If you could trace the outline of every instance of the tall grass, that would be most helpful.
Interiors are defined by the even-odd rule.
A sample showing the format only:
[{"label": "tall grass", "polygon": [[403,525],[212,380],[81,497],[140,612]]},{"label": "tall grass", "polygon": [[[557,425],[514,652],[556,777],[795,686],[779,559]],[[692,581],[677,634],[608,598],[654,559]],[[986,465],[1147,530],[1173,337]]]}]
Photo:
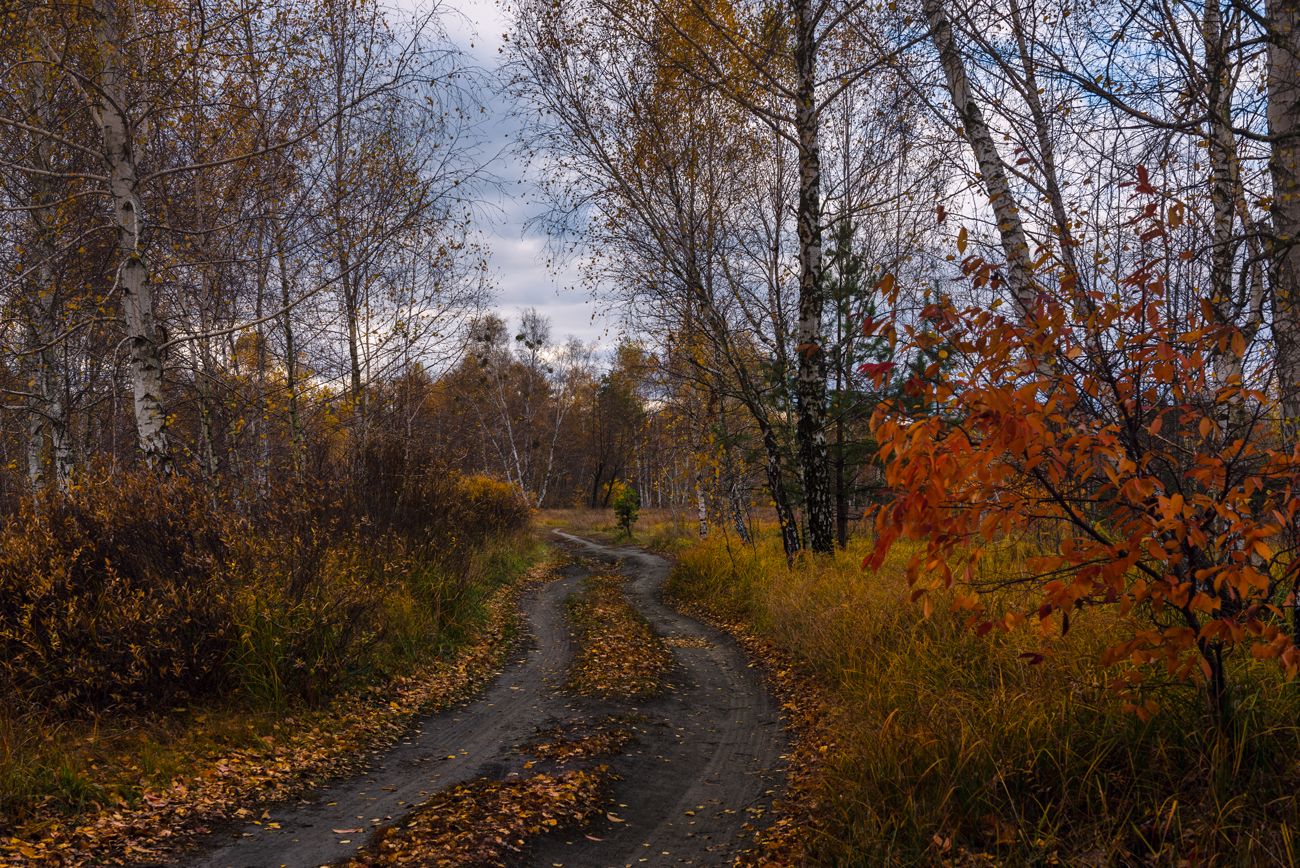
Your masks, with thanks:
[{"label": "tall grass", "polygon": [[475,548],[449,556],[426,550],[396,557],[392,551],[382,558],[355,549],[337,553],[338,563],[305,593],[290,597],[274,582],[244,587],[235,607],[240,641],[229,661],[234,691],[257,709],[283,710],[295,701],[316,702],[346,687],[392,676],[436,655],[450,652],[460,646],[484,617],[484,603],[493,590],[520,573],[540,555],[529,534],[517,532],[486,538]]},{"label": "tall grass", "polygon": [[1101,650],[1132,627],[1112,612],[1088,612],[1039,664],[1022,655],[1040,651],[1039,639],[1024,633],[978,635],[941,605],[928,619],[909,600],[901,549],[875,574],[859,569],[866,546],[859,542],[830,559],[803,562],[788,570],[775,534],[764,533],[753,547],[717,539],[682,547],[670,586],[674,594],[746,621],[793,656],[825,690],[835,710],[819,793],[831,833],[815,843],[816,856],[827,865],[866,865],[996,861],[1005,864],[1088,864],[1295,865],[1300,854],[1293,838],[1300,826],[1295,777],[1300,764],[1300,694],[1269,665],[1246,659],[1232,660],[1239,695],[1240,737],[1230,745],[1214,735],[1195,687],[1171,684],[1157,688],[1162,711],[1146,724],[1122,710],[1097,662]]}]

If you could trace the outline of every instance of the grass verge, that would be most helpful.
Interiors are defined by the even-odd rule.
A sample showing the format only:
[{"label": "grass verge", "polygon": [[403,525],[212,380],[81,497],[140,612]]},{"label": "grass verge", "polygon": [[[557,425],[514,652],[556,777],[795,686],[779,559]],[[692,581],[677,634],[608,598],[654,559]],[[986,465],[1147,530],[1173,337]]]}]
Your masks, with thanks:
[{"label": "grass verge", "polygon": [[978,635],[941,607],[928,618],[908,598],[901,551],[876,574],[861,571],[862,543],[831,558],[786,567],[777,538],[765,532],[752,548],[712,540],[679,547],[669,593],[689,607],[710,612],[771,665],[776,685],[798,734],[788,803],[749,861],[759,864],[898,865],[934,864],[1207,865],[1295,865],[1300,857],[1294,839],[1300,816],[1294,781],[1300,766],[1300,693],[1265,665],[1246,659],[1233,660],[1242,727],[1237,742],[1227,746],[1208,730],[1196,690],[1170,683],[1163,689],[1161,713],[1146,723],[1123,711],[1097,662],[1100,650],[1131,626],[1112,613],[1089,612],[1039,660],[1039,639],[1022,633]]},{"label": "grass verge", "polygon": [[516,629],[518,592],[525,586],[550,574],[548,564],[535,565],[544,551],[531,538],[521,537],[485,548],[467,569],[475,581],[456,632],[431,638],[423,658],[413,656],[403,671],[387,671],[319,708],[305,707],[272,714],[237,705],[186,709],[154,717],[60,724],[55,730],[12,719],[0,731],[0,781],[10,799],[27,798],[26,820],[9,827],[0,838],[0,864],[122,864],[160,859],[180,848],[188,835],[218,822],[256,818],[260,806],[290,797],[353,770],[367,752],[399,737],[417,716],[458,701],[479,689],[499,670]]}]

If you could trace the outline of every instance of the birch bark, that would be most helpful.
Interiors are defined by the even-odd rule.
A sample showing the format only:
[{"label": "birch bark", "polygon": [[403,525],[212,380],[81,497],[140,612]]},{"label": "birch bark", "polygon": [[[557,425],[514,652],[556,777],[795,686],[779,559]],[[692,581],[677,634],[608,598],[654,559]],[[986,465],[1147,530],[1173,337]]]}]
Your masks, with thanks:
[{"label": "birch bark", "polygon": [[1300,439],[1300,2],[1296,0],[1268,0],[1264,8],[1269,31],[1267,91],[1268,99],[1267,112],[1271,142],[1269,168],[1273,189],[1270,211],[1271,223],[1271,262],[1274,305],[1274,333],[1284,432],[1288,445],[1294,447]]},{"label": "birch bark", "polygon": [[[32,206],[28,214],[36,260],[27,314],[29,324],[30,396],[28,400],[28,474],[32,492],[42,488],[47,483],[45,447],[47,434],[50,442],[50,462],[54,480],[59,490],[66,491],[70,482],[73,462],[69,437],[68,402],[66,398],[67,372],[60,355],[61,345],[59,338],[62,304],[54,267],[56,252],[53,240],[57,231],[55,207],[57,192],[45,177],[34,183]],[[43,70],[35,66],[31,79],[32,108],[44,127],[53,128],[53,123]],[[36,134],[31,136],[31,151],[39,171],[52,173],[56,170],[49,137]]]},{"label": "birch bark", "polygon": [[1034,281],[1028,241],[1018,207],[1008,181],[1006,168],[980,106],[971,89],[964,61],[955,40],[950,20],[941,0],[923,0],[923,7],[944,74],[949,94],[975,158],[984,188],[994,212],[1004,255],[1007,261],[1007,278],[1020,322],[1027,325],[1032,319],[1037,300],[1037,288]]},{"label": "birch bark", "polygon": [[821,554],[835,551],[834,524],[826,434],[828,366],[822,329],[825,300],[821,230],[821,173],[816,96],[816,16],[808,0],[795,0],[795,61],[797,80],[795,122],[797,135],[799,180],[798,217],[800,284],[796,338],[798,354],[797,377],[798,416],[796,429],[804,489],[810,549]]},{"label": "birch bark", "polygon": [[140,198],[133,123],[128,114],[127,75],[121,54],[124,43],[117,4],[112,0],[96,0],[96,46],[102,66],[98,85],[91,93],[93,115],[102,132],[102,147],[109,174],[109,191],[119,259],[117,279],[129,342],[134,414],[138,445],[148,465],[166,473],[172,470],[167,428],[167,417],[162,405],[163,385],[163,366],[155,320],[152,290],[141,244],[145,218]]}]

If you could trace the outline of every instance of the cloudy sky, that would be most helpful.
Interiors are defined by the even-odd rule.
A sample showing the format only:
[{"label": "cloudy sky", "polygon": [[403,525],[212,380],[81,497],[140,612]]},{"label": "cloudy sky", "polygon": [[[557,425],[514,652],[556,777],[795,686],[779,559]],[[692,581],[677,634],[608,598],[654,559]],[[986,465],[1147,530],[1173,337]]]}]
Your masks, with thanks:
[{"label": "cloudy sky", "polygon": [[[493,172],[504,181],[501,195],[492,195],[480,218],[479,232],[491,252],[492,265],[498,288],[496,307],[505,316],[515,322],[521,309],[536,307],[552,319],[554,339],[558,342],[571,335],[607,346],[613,340],[615,323],[607,317],[593,316],[596,311],[573,266],[557,269],[548,267],[547,239],[540,228],[529,226],[529,219],[539,214],[541,206],[527,171],[510,150],[516,141],[516,124],[510,117],[511,106],[499,98],[488,102],[490,117],[485,126],[490,152],[504,152]],[[452,39],[484,69],[494,70],[500,62],[503,33],[509,28],[508,15],[497,0],[446,0],[448,9],[455,11],[443,20]]]}]

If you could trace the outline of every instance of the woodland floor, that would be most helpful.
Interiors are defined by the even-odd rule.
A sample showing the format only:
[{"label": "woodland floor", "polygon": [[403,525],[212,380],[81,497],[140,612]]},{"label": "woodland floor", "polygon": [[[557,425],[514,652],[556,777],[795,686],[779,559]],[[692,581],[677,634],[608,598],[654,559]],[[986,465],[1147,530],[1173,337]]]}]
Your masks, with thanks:
[{"label": "woodland floor", "polygon": [[[212,834],[178,864],[216,868],[258,866],[512,864],[580,866],[726,864],[753,841],[755,829],[764,826],[781,780],[788,741],[780,723],[778,705],[733,639],[662,604],[659,590],[670,569],[667,560],[637,549],[609,547],[556,531],[578,556],[555,579],[527,594],[522,603],[529,636],[504,671],[476,700],[426,719],[363,773],[269,812],[258,822]],[[611,582],[623,592],[630,609],[610,597]],[[600,563],[617,564],[625,582]]]}]

